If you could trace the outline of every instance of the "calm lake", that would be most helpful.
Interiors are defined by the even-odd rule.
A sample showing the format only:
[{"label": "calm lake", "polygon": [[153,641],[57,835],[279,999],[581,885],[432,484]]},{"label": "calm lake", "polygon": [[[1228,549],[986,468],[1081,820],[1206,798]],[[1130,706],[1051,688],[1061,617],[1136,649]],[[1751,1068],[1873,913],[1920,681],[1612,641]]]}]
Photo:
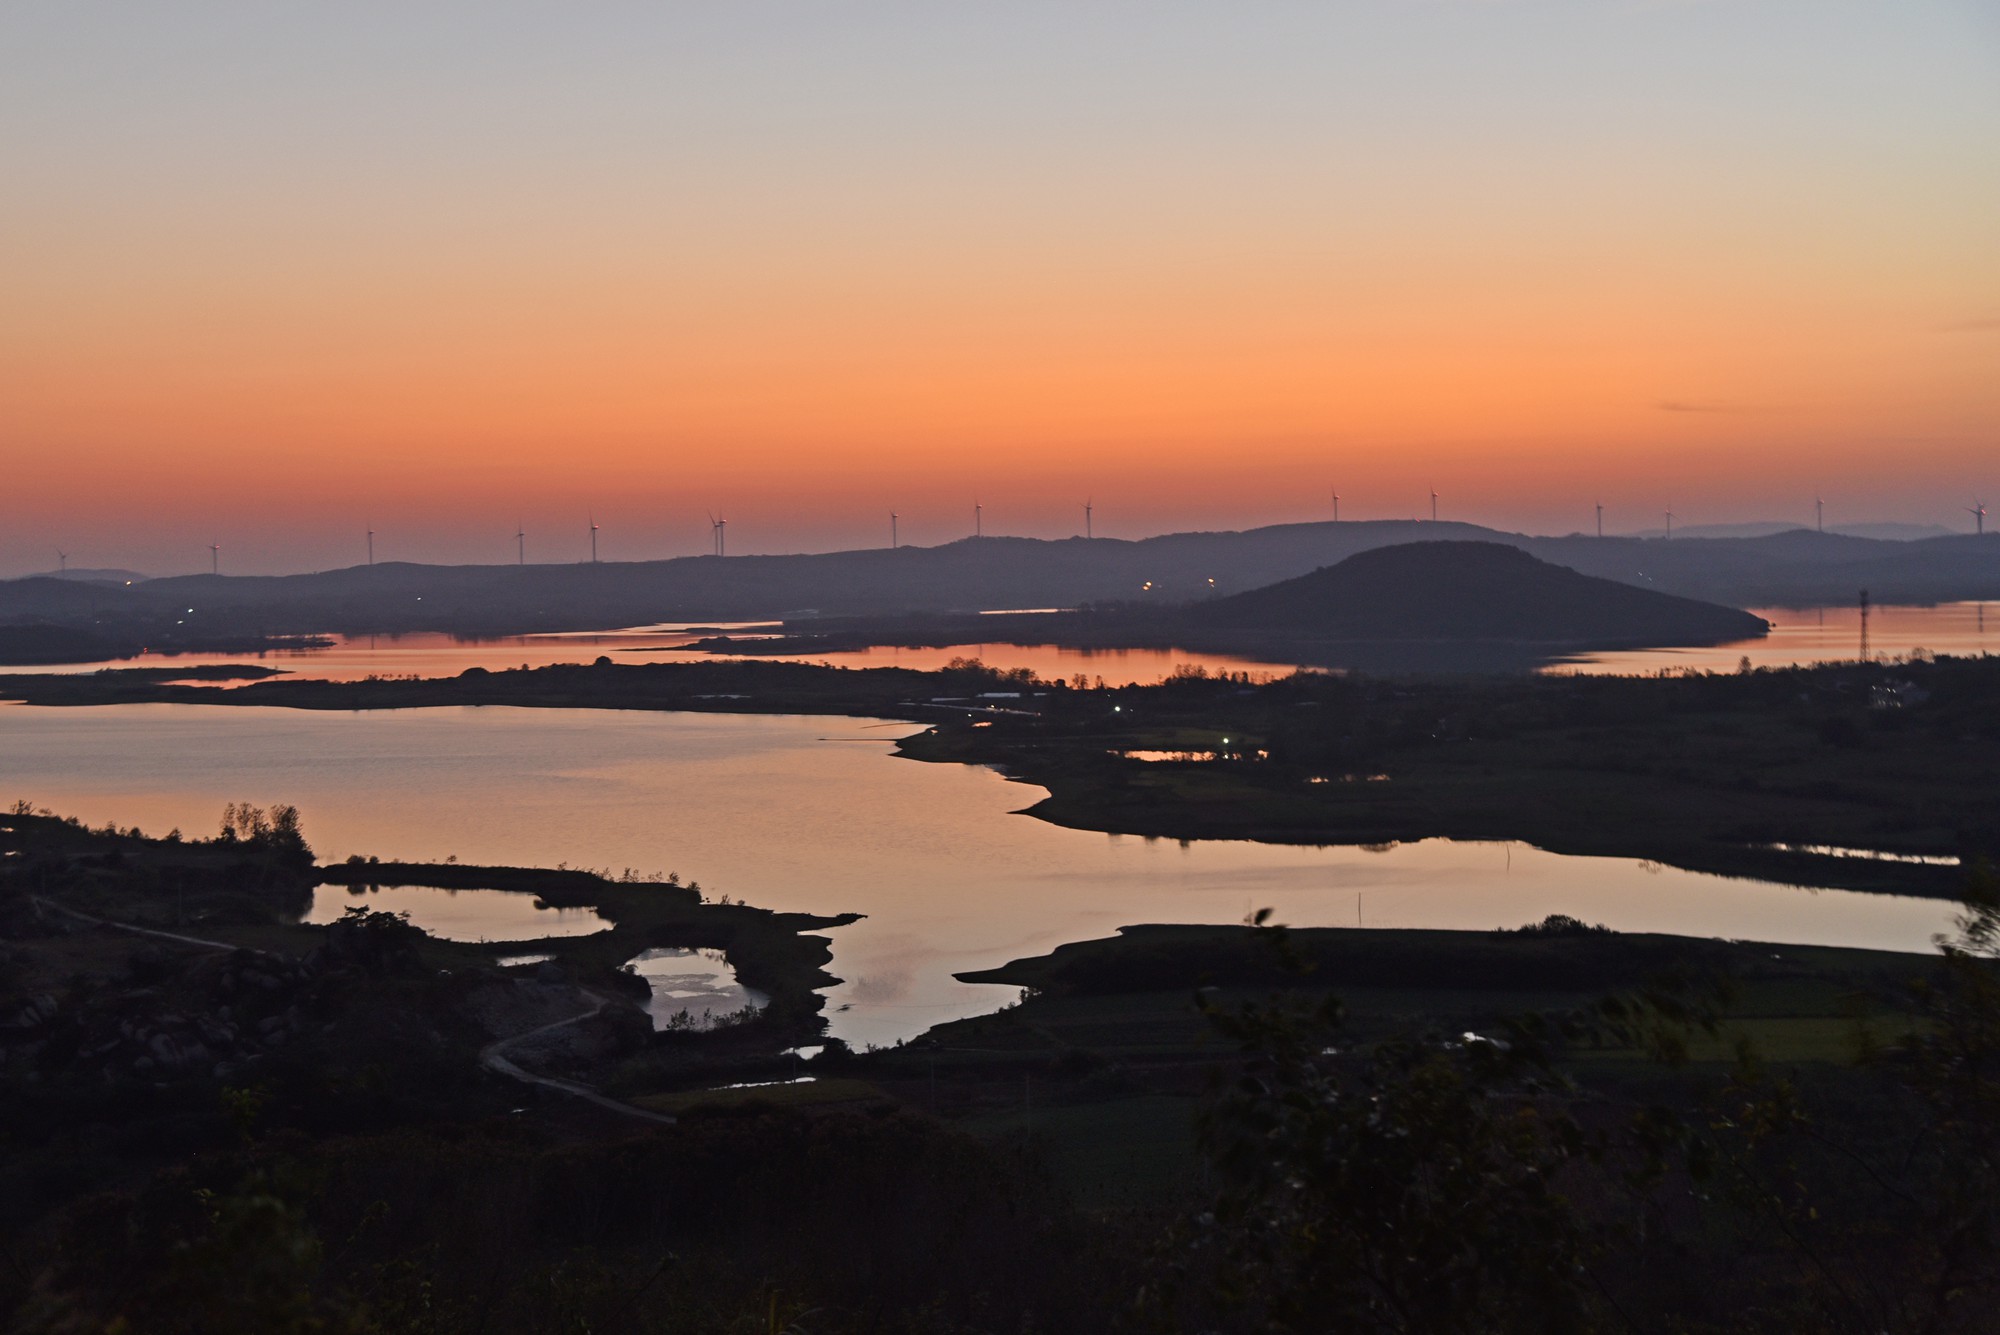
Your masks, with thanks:
[{"label": "calm lake", "polygon": [[[253,663],[316,679],[355,680],[373,675],[443,677],[477,666],[491,670],[589,661],[603,654],[620,663],[673,662],[709,657],[684,647],[720,626],[695,633],[679,624],[606,631],[469,640],[438,634],[335,637],[330,648],[243,655],[145,655],[112,663],[80,663],[15,671],[89,671],[104,667],[199,665]],[[1284,675],[1295,669],[1292,663],[1176,649],[1079,649],[1050,645],[967,644],[940,648],[877,648],[831,653],[768,656],[771,661],[822,662],[845,667],[943,668],[953,657],[974,657],[1001,669],[1027,668],[1046,679],[1087,676],[1113,686],[1154,683],[1185,663],[1218,672]],[[1666,669],[1735,671],[1745,656],[1758,667],[1855,659],[1861,650],[1858,607],[1755,610],[1775,627],[1767,637],[1703,648],[1665,648],[1580,655],[1553,666],[1550,671],[1649,674]],[[1885,606],[1871,609],[1870,654],[1900,656],[1916,650],[1963,655],[2000,652],[2000,606],[1969,602],[1934,606]]]},{"label": "calm lake", "polygon": [[373,676],[447,677],[475,666],[493,670],[591,661],[605,655],[620,663],[672,663],[710,659],[809,662],[856,668],[889,667],[935,670],[960,657],[978,658],[1001,669],[1029,668],[1042,678],[1101,677],[1107,685],[1152,684],[1185,663],[1213,672],[1289,675],[1295,664],[1176,649],[1082,649],[1051,645],[970,644],[938,648],[879,647],[841,652],[792,655],[711,655],[685,647],[717,630],[736,631],[740,626],[712,626],[695,633],[681,625],[470,640],[441,634],[390,636],[331,636],[331,647],[250,654],[146,654],[127,659],[10,670],[45,672],[85,672],[107,667],[167,667],[248,663],[280,669],[300,677],[327,680],[358,680]]},{"label": "calm lake", "polygon": [[[0,801],[26,800],[93,822],[210,832],[226,802],[297,803],[321,859],[360,855],[678,872],[706,890],[770,908],[870,915],[834,933],[832,1032],[856,1044],[894,1042],[943,1019],[988,1010],[1010,998],[1007,990],[958,984],[950,976],[1143,922],[1233,922],[1266,905],[1287,923],[1472,928],[1515,926],[1558,911],[1623,929],[1918,950],[1949,925],[1951,906],[1937,901],[1801,889],[1687,873],[1627,860],[1557,857],[1520,844],[1427,842],[1376,852],[1202,840],[1188,845],[1062,829],[1014,813],[1043,794],[983,768],[923,764],[886,755],[888,742],[917,725],[852,719],[475,708],[343,713],[168,705],[58,709],[0,706]],[[517,903],[491,936],[518,937]],[[332,887],[326,912],[352,901]]]},{"label": "calm lake", "polygon": [[[1734,671],[1746,657],[1754,668],[1855,660],[1861,655],[1861,618],[1858,606],[1801,609],[1766,608],[1753,611],[1774,625],[1765,637],[1704,648],[1669,648],[1610,652],[1577,656],[1548,670],[1647,675],[1669,669]],[[1962,602],[1929,606],[1888,605],[1871,608],[1868,620],[1868,649],[1871,657],[1906,657],[1917,651],[1966,657],[2000,652],[2000,603]]]}]

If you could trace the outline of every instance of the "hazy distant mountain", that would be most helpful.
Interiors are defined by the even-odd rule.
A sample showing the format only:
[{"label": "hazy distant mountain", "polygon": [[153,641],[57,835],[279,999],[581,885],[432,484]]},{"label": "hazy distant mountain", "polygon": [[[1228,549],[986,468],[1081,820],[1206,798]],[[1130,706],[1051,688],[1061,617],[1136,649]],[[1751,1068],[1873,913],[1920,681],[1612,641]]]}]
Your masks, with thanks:
[{"label": "hazy distant mountain", "polygon": [[[1731,524],[1676,526],[1672,536],[1677,539],[1750,538],[1766,537],[1782,533],[1813,531],[1810,525],[1778,521],[1757,521]],[[1892,541],[1911,541],[1952,535],[1955,531],[1941,525],[1882,522],[1834,525],[1825,530],[1829,534]],[[1626,536],[1648,539],[1666,538],[1665,528],[1637,530]]]},{"label": "hazy distant mountain", "polygon": [[1875,523],[1845,524],[1833,526],[1829,531],[1837,534],[1890,541],[1914,541],[1936,537],[1952,536],[1955,531],[1942,525],[1881,522]]},{"label": "hazy distant mountain", "polygon": [[1538,559],[1514,547],[1492,542],[1429,541],[1372,550],[1299,577],[1190,609],[1189,619],[1205,627],[1316,640],[1475,640],[1604,646],[1714,643],[1762,635],[1768,624],[1749,613],[1589,576]]},{"label": "hazy distant mountain", "polygon": [[1281,525],[1237,532],[1171,534],[1143,540],[980,538],[930,548],[908,547],[793,556],[697,557],[642,563],[448,567],[393,563],[285,577],[179,576],[126,585],[42,577],[0,582],[0,624],[40,620],[142,635],[152,644],[175,638],[332,632],[391,633],[428,630],[480,634],[781,617],[812,609],[826,614],[865,615],[1135,602],[1164,607],[1274,584],[1380,547],[1437,539],[1499,542],[1576,571],[1629,585],[1741,607],[1849,602],[1865,587],[1878,603],[2000,599],[2000,534],[1947,536],[1906,542],[1793,530],[1756,538],[1529,537],[1449,522],[1387,521]]},{"label": "hazy distant mountain", "polygon": [[[1811,526],[1792,522],[1770,521],[1751,521],[1730,524],[1678,525],[1673,529],[1673,536],[1680,539],[1747,538],[1759,538],[1792,531],[1811,531]],[[1663,526],[1636,530],[1619,536],[1647,539],[1664,539],[1668,534]]]}]

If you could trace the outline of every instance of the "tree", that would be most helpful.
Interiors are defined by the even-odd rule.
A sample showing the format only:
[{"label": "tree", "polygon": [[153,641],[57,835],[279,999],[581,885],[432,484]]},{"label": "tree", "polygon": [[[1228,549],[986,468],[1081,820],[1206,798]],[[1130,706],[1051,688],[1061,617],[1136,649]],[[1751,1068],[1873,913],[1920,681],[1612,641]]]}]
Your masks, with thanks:
[{"label": "tree", "polygon": [[[1230,1011],[1205,1006],[1216,1029],[1239,1043],[1246,1059],[1240,1081],[1203,1118],[1202,1145],[1222,1184],[1214,1204],[1179,1242],[1180,1292],[1168,1302],[1221,1309],[1198,1314],[1252,1330],[1444,1333],[1530,1331],[1543,1335],[1596,1329],[1602,1305],[1588,1270],[1595,1244],[1591,1228],[1563,1190],[1565,1170],[1591,1151],[1583,1129],[1550,1097],[1555,1082],[1531,1043],[1476,1036],[1421,1036],[1350,1052],[1337,999],[1309,1010],[1279,1001]],[[1272,943],[1285,950],[1281,928]]]}]

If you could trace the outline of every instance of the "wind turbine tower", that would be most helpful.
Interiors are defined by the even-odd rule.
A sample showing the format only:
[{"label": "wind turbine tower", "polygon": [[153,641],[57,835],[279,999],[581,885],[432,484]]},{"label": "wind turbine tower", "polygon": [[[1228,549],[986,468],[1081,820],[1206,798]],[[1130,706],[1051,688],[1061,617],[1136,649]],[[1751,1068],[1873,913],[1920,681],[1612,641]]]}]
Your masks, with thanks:
[{"label": "wind turbine tower", "polygon": [[983,537],[983,505],[975,501],[975,538]]},{"label": "wind turbine tower", "polygon": [[58,547],[56,550],[59,560],[59,574],[66,573],[66,567],[67,553]]},{"label": "wind turbine tower", "polygon": [[1596,513],[1596,535],[1600,540],[1603,536],[1603,514],[1604,508],[1602,503],[1597,503],[1595,507]]},{"label": "wind turbine tower", "polygon": [[517,545],[517,564],[525,566],[525,536],[524,521],[517,519],[517,531],[516,535]]},{"label": "wind turbine tower", "polygon": [[1431,521],[1434,523],[1438,521],[1438,505],[1439,495],[1433,486],[1430,493]]},{"label": "wind turbine tower", "polygon": [[1093,515],[1094,507],[1092,501],[1087,499],[1083,506],[1086,520],[1086,540],[1094,540],[1093,521]]},{"label": "wind turbine tower", "polygon": [[1670,541],[1672,536],[1672,523],[1674,518],[1674,514],[1670,508],[1664,511],[1664,515],[1666,526],[1666,539]]},{"label": "wind turbine tower", "polygon": [[213,542],[208,546],[211,553],[212,574],[219,574],[219,544]]},{"label": "wind turbine tower", "polygon": [[713,511],[708,512],[711,524],[712,544],[712,554],[717,557],[726,556],[726,519],[718,516]]},{"label": "wind turbine tower", "polygon": [[372,523],[368,523],[366,530],[367,564],[372,567],[374,563],[373,542],[375,532],[372,528]]},{"label": "wind turbine tower", "polygon": [[1822,498],[1816,496],[1816,532],[1824,533],[1824,502]]},{"label": "wind turbine tower", "polygon": [[601,528],[594,522],[594,514],[589,517],[589,523],[591,550],[591,563],[595,564],[599,562],[598,549],[598,534]]},{"label": "wind turbine tower", "polygon": [[892,510],[889,516],[891,523],[891,547],[894,551],[899,548],[898,516],[896,512]]},{"label": "wind turbine tower", "polygon": [[1337,489],[1333,489],[1331,493],[1333,516],[1333,522],[1337,524],[1340,520],[1339,510],[1340,496]]},{"label": "wind turbine tower", "polygon": [[1973,507],[1969,507],[1968,512],[1974,516],[1976,525],[1976,535],[1983,536],[1983,523],[1987,512],[1983,502],[1976,500]]}]

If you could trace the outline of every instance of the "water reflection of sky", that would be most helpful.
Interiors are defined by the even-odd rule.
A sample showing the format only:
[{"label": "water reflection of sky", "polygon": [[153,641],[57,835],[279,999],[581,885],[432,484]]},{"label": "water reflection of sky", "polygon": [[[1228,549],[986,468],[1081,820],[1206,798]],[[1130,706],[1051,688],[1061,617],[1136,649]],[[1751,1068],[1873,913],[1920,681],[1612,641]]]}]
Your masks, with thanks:
[{"label": "water reflection of sky", "polygon": [[[1704,648],[1652,649],[1581,655],[1549,670],[1601,673],[1649,674],[1667,668],[1733,672],[1747,656],[1753,668],[1857,660],[1861,651],[1861,619],[1859,605],[1804,609],[1763,608],[1754,611],[1774,625],[1766,637]],[[1868,620],[1869,656],[1903,657],[1915,651],[1966,656],[2000,652],[2000,604],[1961,602],[1929,606],[1888,605],[1871,607]]]},{"label": "water reflection of sky", "polygon": [[680,1015],[697,1028],[711,1027],[725,1017],[750,1009],[762,1009],[770,999],[762,993],[741,985],[722,951],[690,948],[654,948],[640,953],[631,963],[632,971],[647,981],[652,991],[647,1007],[656,1029],[669,1027]]},{"label": "water reflection of sky", "polygon": [[[1792,888],[1656,868],[1632,860],[1559,857],[1518,844],[1422,842],[1379,852],[1212,841],[1182,843],[1064,829],[1014,813],[1043,794],[980,767],[923,764],[885,756],[886,742],[911,727],[856,719],[489,708],[344,713],[141,704],[82,709],[0,709],[0,803],[25,798],[92,822],[208,832],[227,801],[296,802],[322,859],[357,853],[404,859],[677,871],[709,892],[777,909],[870,915],[828,934],[835,944],[834,1032],[855,1042],[886,1042],[1005,999],[996,989],[958,984],[950,976],[1141,922],[1233,922],[1264,906],[1289,923],[1494,929],[1561,912],[1624,929],[1918,950],[1949,923],[1951,906],[1935,901]],[[549,918],[524,895],[510,911]]]},{"label": "water reflection of sky", "polygon": [[[35,667],[36,672],[84,672],[106,667],[183,667],[246,664],[281,670],[298,677],[326,680],[358,680],[371,676],[449,677],[475,666],[495,670],[590,662],[603,655],[619,663],[668,663],[746,657],[706,654],[686,647],[716,630],[740,629],[755,622],[690,629],[680,626],[468,640],[441,634],[390,636],[333,636],[330,648],[303,650],[276,650],[258,654],[146,654],[124,660]],[[1251,673],[1254,677],[1288,674],[1292,664],[1176,649],[1080,649],[1049,645],[970,644],[940,648],[879,647],[843,652],[748,656],[750,661],[822,662],[850,668],[893,667],[933,671],[960,657],[972,657],[1007,670],[1027,668],[1043,678],[1102,677],[1107,685],[1152,684],[1182,665],[1200,666],[1211,672]]]},{"label": "water reflection of sky", "polygon": [[[316,679],[357,680],[371,675],[449,677],[475,666],[494,670],[591,661],[602,654],[620,663],[679,662],[708,657],[684,647],[714,629],[742,629],[760,622],[694,628],[673,624],[598,632],[464,640],[443,634],[337,637],[328,649],[229,655],[143,655],[112,666],[187,666],[250,663]],[[899,667],[932,671],[959,657],[974,657],[1002,669],[1028,668],[1045,679],[1085,677],[1111,685],[1152,684],[1185,663],[1218,672],[1282,675],[1294,669],[1289,663],[1175,649],[1079,649],[1048,645],[969,644],[936,648],[879,647],[845,652],[771,656],[771,661],[823,662],[846,667]],[[1550,670],[1610,673],[1651,673],[1666,668],[1731,671],[1747,656],[1756,667],[1852,659],[1859,654],[1859,608],[1757,609],[1775,628],[1764,638],[1704,648],[1665,648],[1580,655]],[[1986,604],[1969,602],[1927,607],[1889,605],[1870,609],[1871,653],[1901,656],[1921,647],[1935,653],[1970,654],[2000,651],[2000,604],[1989,618]],[[33,669],[56,672],[97,670],[104,662]]]},{"label": "water reflection of sky", "polygon": [[418,886],[353,887],[342,885],[315,886],[312,905],[302,921],[319,925],[339,919],[348,909],[358,906],[377,911],[408,914],[414,924],[443,939],[468,942],[499,942],[588,935],[608,929],[612,925],[591,908],[538,907],[533,894],[493,889],[452,889]]}]

